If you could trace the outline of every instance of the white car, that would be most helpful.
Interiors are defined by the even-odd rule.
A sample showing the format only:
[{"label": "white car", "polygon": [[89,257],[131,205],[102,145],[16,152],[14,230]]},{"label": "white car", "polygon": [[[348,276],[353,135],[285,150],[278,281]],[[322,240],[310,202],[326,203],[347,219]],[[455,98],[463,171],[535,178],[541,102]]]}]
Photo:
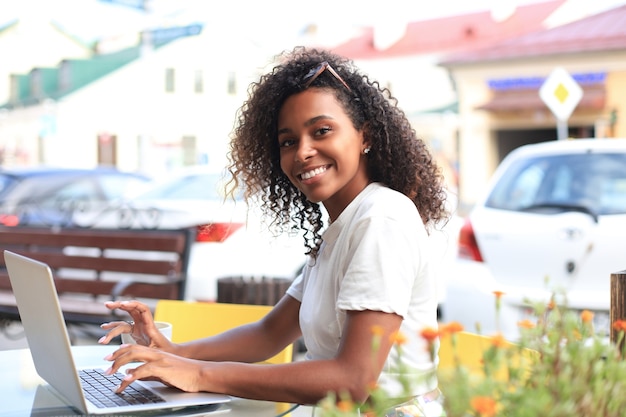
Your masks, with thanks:
[{"label": "white car", "polygon": [[[530,316],[527,300],[547,303],[552,292],[564,292],[569,309],[593,311],[596,331],[609,332],[610,274],[626,268],[626,259],[623,243],[626,230],[626,139],[577,139],[553,141],[523,146],[513,151],[503,160],[493,176],[486,194],[472,209],[459,234],[459,259],[455,266],[455,271],[448,276],[444,321],[458,321],[472,331],[479,322],[482,332],[488,334],[498,332],[513,340],[519,336],[517,322]],[[494,291],[503,291],[500,316],[496,320]]]},{"label": "white car", "polygon": [[188,300],[217,301],[217,279],[230,277],[271,278],[294,278],[306,261],[304,241],[301,235],[285,234],[278,236],[271,235],[255,209],[249,209],[239,195],[235,200],[224,197],[224,177],[222,173],[205,167],[192,167],[174,174],[154,187],[130,200],[111,205],[108,209],[97,213],[93,212],[75,213],[74,223],[87,227],[105,228],[109,227],[120,228],[172,229],[193,226],[196,230],[196,239],[191,248],[185,296]]}]

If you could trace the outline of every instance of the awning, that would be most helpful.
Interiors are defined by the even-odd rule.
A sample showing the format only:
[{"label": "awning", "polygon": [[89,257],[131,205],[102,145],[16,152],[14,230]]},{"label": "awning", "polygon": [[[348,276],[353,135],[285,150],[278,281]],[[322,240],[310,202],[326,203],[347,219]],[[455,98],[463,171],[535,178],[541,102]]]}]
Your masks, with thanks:
[{"label": "awning", "polygon": [[[538,89],[512,89],[510,90],[504,90],[494,91],[492,98],[486,103],[475,108],[494,112],[509,112],[529,110],[543,110],[548,108],[539,95]],[[581,100],[577,106],[576,109],[599,110],[603,110],[605,107],[606,95],[605,86],[602,84],[595,84],[591,85],[582,85],[583,93]]]}]

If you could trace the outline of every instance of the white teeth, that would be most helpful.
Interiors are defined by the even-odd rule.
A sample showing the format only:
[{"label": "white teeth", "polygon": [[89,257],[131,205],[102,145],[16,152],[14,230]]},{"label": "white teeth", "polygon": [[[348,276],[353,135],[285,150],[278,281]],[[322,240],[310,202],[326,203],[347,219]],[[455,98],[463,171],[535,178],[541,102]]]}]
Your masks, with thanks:
[{"label": "white teeth", "polygon": [[309,179],[326,171],[328,169],[325,167],[320,167],[313,170],[301,174],[301,178],[304,180]]}]

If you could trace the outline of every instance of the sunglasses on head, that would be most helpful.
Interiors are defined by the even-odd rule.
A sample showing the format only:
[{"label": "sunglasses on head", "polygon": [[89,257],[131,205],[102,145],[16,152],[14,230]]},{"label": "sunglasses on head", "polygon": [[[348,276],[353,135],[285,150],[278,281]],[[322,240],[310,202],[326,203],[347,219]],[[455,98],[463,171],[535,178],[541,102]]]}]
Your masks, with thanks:
[{"label": "sunglasses on head", "polygon": [[309,87],[323,72],[327,70],[331,75],[348,89],[349,92],[351,89],[345,81],[341,77],[332,67],[327,61],[324,61],[314,68],[303,78],[304,84],[305,89]]}]

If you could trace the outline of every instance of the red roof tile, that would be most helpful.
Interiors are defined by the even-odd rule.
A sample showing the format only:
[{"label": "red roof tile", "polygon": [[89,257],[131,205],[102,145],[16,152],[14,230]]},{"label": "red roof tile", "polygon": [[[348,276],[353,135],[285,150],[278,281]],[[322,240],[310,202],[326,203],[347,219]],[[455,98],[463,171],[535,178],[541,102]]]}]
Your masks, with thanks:
[{"label": "red roof tile", "polygon": [[446,57],[442,63],[448,64],[512,59],[561,54],[617,50],[626,50],[626,6],[622,6],[561,26],[520,36],[477,50],[454,53]]},{"label": "red roof tile", "polygon": [[554,0],[545,2],[529,4],[518,7],[512,16],[502,22],[493,21],[490,11],[486,11],[409,23],[405,35],[389,48],[382,50],[376,49],[374,45],[374,28],[365,28],[361,36],[354,38],[343,44],[333,48],[334,52],[352,59],[369,59],[416,55],[438,52],[447,52],[472,49],[534,31],[543,29],[543,22],[566,0]]}]

